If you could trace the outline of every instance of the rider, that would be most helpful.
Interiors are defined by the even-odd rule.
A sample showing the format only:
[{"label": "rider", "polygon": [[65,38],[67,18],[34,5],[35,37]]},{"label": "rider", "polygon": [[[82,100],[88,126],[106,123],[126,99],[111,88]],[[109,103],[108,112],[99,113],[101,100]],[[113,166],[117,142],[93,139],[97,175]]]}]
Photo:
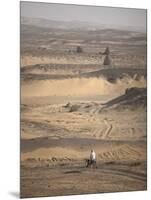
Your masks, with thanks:
[{"label": "rider", "polygon": [[91,165],[94,165],[92,166],[96,165],[96,154],[94,150],[92,148],[90,155],[90,161]]}]

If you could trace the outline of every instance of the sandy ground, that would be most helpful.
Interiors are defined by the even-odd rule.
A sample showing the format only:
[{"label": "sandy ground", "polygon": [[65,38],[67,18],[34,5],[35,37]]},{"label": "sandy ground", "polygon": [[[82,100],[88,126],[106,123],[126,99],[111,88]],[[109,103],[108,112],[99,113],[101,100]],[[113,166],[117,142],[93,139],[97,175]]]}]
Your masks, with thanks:
[{"label": "sandy ground", "polygon": [[[81,108],[77,111],[73,112],[69,112],[65,104],[57,105],[45,105],[23,106],[24,112],[22,112],[21,159],[21,197],[46,196],[77,194],[103,192],[127,191],[140,190],[145,190],[147,186],[146,183],[146,132],[145,128],[146,118],[146,112],[142,110],[128,111],[113,111],[102,113],[97,113],[99,102],[85,102],[84,104],[86,108]],[[98,168],[94,170],[92,169],[86,168],[85,161],[89,156],[90,149],[94,149],[97,154],[97,162]],[[93,109],[88,112],[88,108],[91,103],[93,105]],[[85,187],[81,187],[84,183]]]},{"label": "sandy ground", "polygon": [[[78,31],[52,30],[29,26],[22,24],[21,35],[21,147],[21,197],[30,197],[98,193],[143,190],[147,189],[147,158],[146,146],[147,142],[146,125],[146,35],[142,33],[127,31],[113,30],[112,29],[95,31],[83,30]],[[86,158],[88,160],[91,148],[95,150],[97,157],[97,169],[86,168]],[[104,58],[102,53],[109,44],[111,51],[111,56],[113,62],[111,66],[102,66]],[[83,48],[83,52],[79,54],[75,51],[78,44]],[[127,88],[135,88],[129,92]],[[113,101],[109,100],[120,97]]]},{"label": "sandy ground", "polygon": [[51,167],[43,166],[36,166],[32,168],[26,167],[22,167],[21,170],[22,177],[21,180],[21,188],[22,192],[21,196],[24,197],[49,196],[63,195],[80,194],[111,192],[131,191],[140,190],[146,190],[146,162],[135,162],[123,163],[125,162],[118,163],[114,162],[108,163],[99,163],[97,169],[87,169],[84,165],[84,163],[76,163],[74,160],[74,164],[69,164],[57,166],[56,165]]}]

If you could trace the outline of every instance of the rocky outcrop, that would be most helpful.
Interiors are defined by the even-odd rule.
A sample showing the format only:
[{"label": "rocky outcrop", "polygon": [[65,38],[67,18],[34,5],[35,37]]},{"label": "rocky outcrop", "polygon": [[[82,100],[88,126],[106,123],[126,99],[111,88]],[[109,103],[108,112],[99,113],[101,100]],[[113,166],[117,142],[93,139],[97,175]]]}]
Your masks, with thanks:
[{"label": "rocky outcrop", "polygon": [[132,109],[141,108],[146,108],[147,104],[147,90],[146,88],[142,88],[132,87],[134,88],[130,88],[126,89],[125,94],[122,95],[104,104],[102,109],[100,110],[117,109],[128,108]]}]

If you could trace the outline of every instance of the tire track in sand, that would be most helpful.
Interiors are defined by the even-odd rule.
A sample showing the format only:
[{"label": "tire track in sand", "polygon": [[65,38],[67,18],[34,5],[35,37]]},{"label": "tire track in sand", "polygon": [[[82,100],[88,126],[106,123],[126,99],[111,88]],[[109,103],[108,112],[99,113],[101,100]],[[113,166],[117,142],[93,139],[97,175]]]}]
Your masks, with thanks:
[{"label": "tire track in sand", "polygon": [[110,134],[113,128],[113,125],[108,123],[109,122],[105,119],[104,118],[104,122],[107,127],[106,131],[104,132],[101,138],[104,139],[108,137],[109,137]]},{"label": "tire track in sand", "polygon": [[104,123],[106,127],[107,128],[100,129],[102,128],[98,128],[94,130],[93,134],[94,136],[99,138],[104,139],[108,138],[113,128],[113,125],[108,123],[107,119],[104,119]]}]

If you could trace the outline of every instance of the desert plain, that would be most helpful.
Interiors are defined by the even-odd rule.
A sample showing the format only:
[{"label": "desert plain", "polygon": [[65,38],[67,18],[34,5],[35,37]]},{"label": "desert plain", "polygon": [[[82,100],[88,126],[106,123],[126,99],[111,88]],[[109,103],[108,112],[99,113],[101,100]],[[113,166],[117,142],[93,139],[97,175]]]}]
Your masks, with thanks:
[{"label": "desert plain", "polygon": [[[48,196],[83,194],[126,191],[147,190],[147,154],[146,150],[147,146],[146,124],[147,118],[147,96],[146,43],[146,33],[136,30],[100,26],[94,28],[85,23],[71,22],[62,22],[50,20],[37,19],[22,17],[21,22],[21,108],[21,169],[20,173],[21,177],[21,198],[29,197]],[[86,168],[86,158],[88,160],[91,148],[96,151],[97,165],[96,169]],[[104,65],[105,51],[108,46],[111,63]]]}]

